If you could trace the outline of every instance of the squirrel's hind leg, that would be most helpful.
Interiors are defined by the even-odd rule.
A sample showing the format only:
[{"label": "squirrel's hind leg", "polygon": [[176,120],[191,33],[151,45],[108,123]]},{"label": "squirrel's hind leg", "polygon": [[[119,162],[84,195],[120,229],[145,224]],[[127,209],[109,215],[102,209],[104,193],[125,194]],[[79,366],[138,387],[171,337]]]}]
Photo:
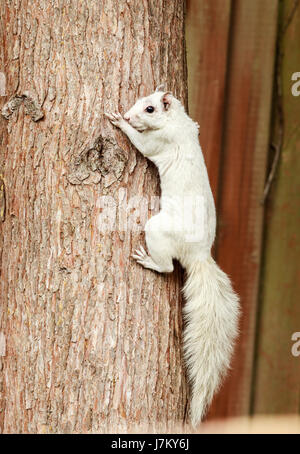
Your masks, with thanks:
[{"label": "squirrel's hind leg", "polygon": [[161,214],[158,214],[150,219],[145,226],[146,242],[149,253],[148,255],[142,246],[137,250],[133,256],[142,266],[162,273],[165,272],[172,272],[174,268],[172,258],[173,258],[172,253],[171,241],[167,232],[161,229]]},{"label": "squirrel's hind leg", "polygon": [[135,253],[131,256],[140,264],[145,268],[151,269],[158,272],[171,272],[173,269],[173,265],[172,263],[167,265],[164,263],[156,263],[152,258],[150,255],[149,256],[141,245],[139,249],[135,250]]}]

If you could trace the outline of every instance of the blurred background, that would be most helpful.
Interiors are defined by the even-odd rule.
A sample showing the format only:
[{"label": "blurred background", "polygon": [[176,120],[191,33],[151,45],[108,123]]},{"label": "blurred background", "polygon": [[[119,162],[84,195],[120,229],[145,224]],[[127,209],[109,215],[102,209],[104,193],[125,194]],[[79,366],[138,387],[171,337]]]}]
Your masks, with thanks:
[{"label": "blurred background", "polygon": [[300,338],[300,145],[300,96],[293,96],[293,74],[300,71],[300,0],[187,0],[186,35],[189,95],[189,113],[200,125],[200,138],[217,207],[218,229],[214,253],[219,264],[231,277],[233,284],[241,299],[242,315],[239,338],[231,371],[222,389],[214,401],[208,419],[256,414],[298,414],[300,409],[300,354],[295,341]]}]

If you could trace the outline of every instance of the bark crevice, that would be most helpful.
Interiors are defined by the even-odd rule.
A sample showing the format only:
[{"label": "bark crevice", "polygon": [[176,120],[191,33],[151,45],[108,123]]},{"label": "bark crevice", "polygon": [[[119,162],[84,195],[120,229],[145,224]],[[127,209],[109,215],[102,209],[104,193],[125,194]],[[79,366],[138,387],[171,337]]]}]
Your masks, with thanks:
[{"label": "bark crevice", "polygon": [[2,115],[5,119],[9,119],[13,113],[19,109],[22,103],[24,103],[25,114],[30,116],[33,121],[36,122],[44,118],[44,112],[39,104],[31,95],[27,94],[16,94],[10,98],[7,103],[3,106],[2,111]]},{"label": "bark crevice", "polygon": [[110,179],[110,184],[115,181],[120,180],[124,170],[126,161],[123,150],[118,145],[116,141],[112,138],[99,136],[94,142],[93,144],[87,147],[75,157],[71,166],[70,172],[66,179],[73,185],[82,184],[84,180],[87,183],[100,183],[101,177],[110,174],[115,178]]}]

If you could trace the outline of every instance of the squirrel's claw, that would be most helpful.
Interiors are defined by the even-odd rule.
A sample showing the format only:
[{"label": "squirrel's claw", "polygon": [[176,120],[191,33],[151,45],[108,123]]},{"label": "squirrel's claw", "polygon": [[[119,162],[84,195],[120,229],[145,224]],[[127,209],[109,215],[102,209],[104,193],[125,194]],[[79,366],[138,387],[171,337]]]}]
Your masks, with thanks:
[{"label": "squirrel's claw", "polygon": [[148,255],[145,250],[141,245],[139,248],[140,249],[136,249],[134,254],[132,254],[132,257],[139,262],[148,257]]},{"label": "squirrel's claw", "polygon": [[118,112],[114,113],[110,113],[104,112],[104,115],[110,120],[112,124],[119,127],[123,119],[122,115]]},{"label": "squirrel's claw", "polygon": [[113,120],[113,118],[112,114],[108,113],[109,112],[104,112],[104,114],[109,120]]}]

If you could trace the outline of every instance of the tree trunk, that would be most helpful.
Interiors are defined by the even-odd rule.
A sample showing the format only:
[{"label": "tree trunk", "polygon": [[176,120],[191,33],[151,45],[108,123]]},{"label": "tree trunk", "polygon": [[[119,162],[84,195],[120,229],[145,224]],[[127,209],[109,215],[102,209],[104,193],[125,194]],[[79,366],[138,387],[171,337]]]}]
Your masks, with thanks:
[{"label": "tree trunk", "polygon": [[172,276],[160,275],[139,266],[129,256],[143,240],[143,224],[157,209],[159,183],[156,169],[131,147],[125,136],[105,119],[102,112],[119,110],[124,113],[138,97],[146,95],[163,81],[181,100],[186,101],[186,80],[184,34],[184,1],[99,0],[1,1],[0,31],[4,44],[0,54],[0,70],[6,78],[6,96],[2,97],[0,193],[3,208],[0,239],[1,253],[0,372],[0,430],[5,433],[107,432],[113,430],[126,431],[145,423],[149,430],[169,429],[175,421],[183,421],[188,397],[181,352],[181,270],[177,267]]}]

